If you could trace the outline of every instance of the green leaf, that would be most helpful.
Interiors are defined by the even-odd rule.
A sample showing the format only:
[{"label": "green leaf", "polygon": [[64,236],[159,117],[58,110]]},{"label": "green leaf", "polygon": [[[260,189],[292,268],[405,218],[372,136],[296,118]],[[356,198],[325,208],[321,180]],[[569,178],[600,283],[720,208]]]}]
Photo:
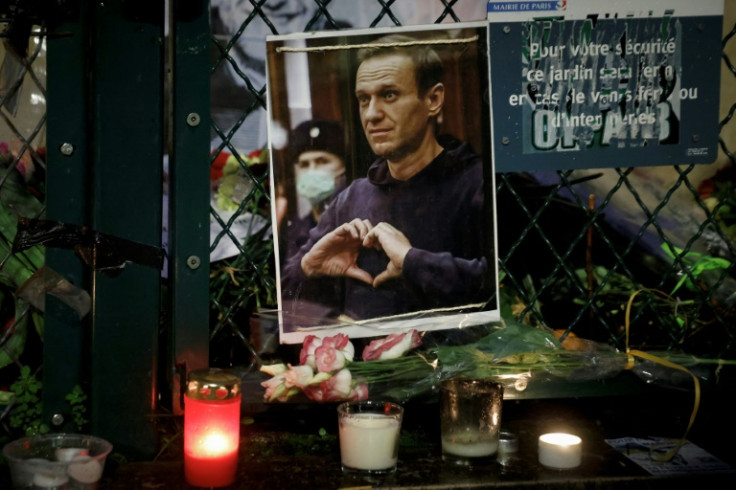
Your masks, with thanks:
[{"label": "green leaf", "polygon": [[0,390],[0,405],[7,405],[13,400],[15,396],[14,392],[10,391],[6,391]]},{"label": "green leaf", "polygon": [[5,260],[0,271],[0,282],[14,289],[19,287],[44,264],[44,251],[42,247],[36,245],[21,252],[11,253],[13,242],[17,233],[18,214],[14,207],[8,205],[5,199],[0,199],[0,260]]},{"label": "green leaf", "polygon": [[673,289],[670,294],[674,294],[678,290],[684,285],[691,290],[696,290],[697,286],[691,281],[690,274],[697,280],[701,275],[707,271],[730,268],[732,264],[729,260],[718,257],[714,257],[695,252],[689,252],[683,255],[683,250],[665,243],[661,247],[670,257],[674,259],[679,256],[683,262],[689,264],[689,268],[690,275],[685,275],[681,278]]}]

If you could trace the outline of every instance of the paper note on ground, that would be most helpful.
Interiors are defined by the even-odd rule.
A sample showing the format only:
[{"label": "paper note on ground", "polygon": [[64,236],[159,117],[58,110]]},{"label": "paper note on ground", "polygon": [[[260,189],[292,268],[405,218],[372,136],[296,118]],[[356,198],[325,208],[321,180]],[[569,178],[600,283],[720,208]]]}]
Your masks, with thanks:
[{"label": "paper note on ground", "polygon": [[626,437],[615,439],[607,439],[605,442],[651,474],[656,475],[707,473],[721,472],[725,473],[736,472],[736,469],[689,441],[685,443],[671,460],[666,462],[658,461],[652,457],[662,456],[673,447],[679,441],[672,439],[659,437],[639,438]]}]

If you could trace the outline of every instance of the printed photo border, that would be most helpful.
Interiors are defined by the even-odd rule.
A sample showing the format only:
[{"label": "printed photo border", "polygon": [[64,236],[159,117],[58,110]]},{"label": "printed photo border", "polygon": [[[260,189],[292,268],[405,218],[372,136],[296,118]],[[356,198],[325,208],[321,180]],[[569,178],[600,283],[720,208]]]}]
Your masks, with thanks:
[{"label": "printed photo border", "polygon": [[[267,94],[272,211],[278,300],[279,342],[289,344],[302,342],[307,335],[325,336],[343,333],[353,338],[381,336],[410,329],[425,331],[453,329],[499,321],[495,187],[489,78],[488,24],[484,21],[422,26],[362,29],[271,36],[267,38]],[[428,46],[438,54],[443,68],[442,90],[444,102],[437,116],[437,140],[445,150],[430,165],[407,181],[394,180],[386,158],[379,158],[366,137],[360,105],[356,93],[357,57],[361,48],[392,44]],[[299,258],[324,233],[352,219],[368,220],[372,226],[387,223],[409,239],[412,248],[406,256],[401,275],[371,288],[363,281],[325,277],[306,279]],[[382,242],[361,249],[357,265],[369,272],[374,280],[388,266],[368,267],[389,260]],[[303,171],[320,165],[302,155],[318,158],[321,152],[340,156],[343,164],[320,164],[338,170],[329,175]],[[363,99],[397,97],[390,87],[382,87]],[[385,35],[407,35],[412,40],[386,41]],[[382,175],[382,192],[374,191],[376,175]],[[419,188],[413,194],[408,187]]]}]

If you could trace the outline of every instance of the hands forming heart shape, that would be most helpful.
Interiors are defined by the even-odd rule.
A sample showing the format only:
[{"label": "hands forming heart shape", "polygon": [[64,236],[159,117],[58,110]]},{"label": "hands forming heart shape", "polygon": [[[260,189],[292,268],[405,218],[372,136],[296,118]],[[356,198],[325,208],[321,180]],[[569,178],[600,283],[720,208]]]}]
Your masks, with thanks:
[{"label": "hands forming heart shape", "polygon": [[[376,287],[384,282],[397,277],[401,275],[405,256],[411,248],[411,244],[403,233],[388,223],[382,222],[374,227],[369,220],[356,219],[344,224],[322,237],[302,259],[301,263],[303,271],[307,277],[329,276],[334,277],[350,277]],[[357,266],[357,259],[361,248],[372,248],[383,251],[389,259],[386,269],[374,277],[366,271]]]}]

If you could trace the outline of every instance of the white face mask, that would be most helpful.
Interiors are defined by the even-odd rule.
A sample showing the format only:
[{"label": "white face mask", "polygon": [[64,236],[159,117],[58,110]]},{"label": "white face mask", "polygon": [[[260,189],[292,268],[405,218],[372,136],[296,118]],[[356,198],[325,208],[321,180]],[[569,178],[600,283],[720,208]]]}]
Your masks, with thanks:
[{"label": "white face mask", "polygon": [[307,169],[301,172],[296,184],[296,190],[298,194],[306,199],[314,206],[321,203],[331,197],[336,192],[336,178],[331,171],[323,169],[316,168],[314,169]]}]

